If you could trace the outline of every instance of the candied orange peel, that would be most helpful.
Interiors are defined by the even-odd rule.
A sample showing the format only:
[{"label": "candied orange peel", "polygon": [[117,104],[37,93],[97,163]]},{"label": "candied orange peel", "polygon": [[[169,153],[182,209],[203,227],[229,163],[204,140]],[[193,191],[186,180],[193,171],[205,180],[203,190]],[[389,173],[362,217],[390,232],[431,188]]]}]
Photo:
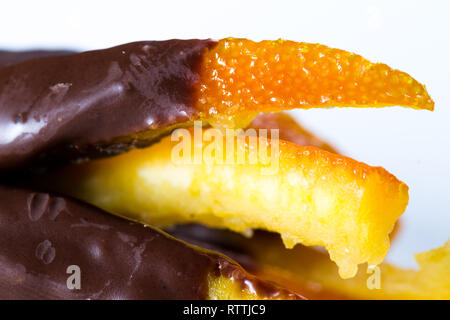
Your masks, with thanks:
[{"label": "candied orange peel", "polygon": [[[450,239],[441,247],[413,255],[419,267],[417,270],[400,268],[388,263],[380,263],[378,271],[367,268],[361,268],[356,276],[351,279],[340,279],[336,267],[329,259],[327,254],[313,248],[298,246],[292,250],[286,250],[278,239],[259,234],[253,239],[241,239],[242,247],[249,251],[255,262],[263,266],[255,273],[260,277],[276,281],[294,291],[296,287],[301,291],[305,292],[305,288],[309,289],[308,297],[328,298],[330,292],[339,299],[450,299]],[[379,287],[371,287],[373,278],[379,276]],[[322,291],[326,294],[321,296]]]},{"label": "candied orange peel", "polygon": [[219,40],[217,44],[204,53],[200,73],[200,80],[197,87],[197,108],[202,111],[202,118],[208,120],[212,125],[245,127],[249,120],[259,112],[277,111],[295,108],[340,107],[371,107],[402,106],[418,109],[434,110],[434,103],[423,85],[404,72],[395,70],[384,64],[370,62],[359,55],[342,50],[328,47],[324,45],[281,40],[256,42],[245,39],[230,38]]},{"label": "candied orange peel", "polygon": [[[381,263],[389,248],[389,235],[396,221],[404,211],[408,202],[408,187],[382,168],[369,166],[349,158],[324,151],[314,147],[300,146],[284,141],[279,141],[277,156],[278,166],[276,174],[262,174],[262,169],[270,168],[272,164],[259,157],[257,148],[252,148],[248,136],[242,145],[236,141],[241,138],[235,136],[234,158],[243,151],[246,159],[256,159],[257,163],[229,163],[213,156],[208,163],[204,161],[199,164],[173,161],[173,150],[178,143],[167,137],[148,148],[134,150],[118,156],[69,167],[53,175],[49,180],[56,190],[75,196],[115,214],[148,224],[164,226],[180,223],[198,222],[213,227],[226,228],[240,232],[252,229],[262,229],[280,233],[286,247],[291,248],[300,243],[310,246],[322,245],[329,251],[331,259],[338,264],[341,277],[351,277],[356,275],[358,264],[367,262],[374,265]],[[272,147],[273,140],[253,136],[261,143]],[[196,140],[192,137],[190,153],[195,151]],[[200,148],[204,154],[210,144],[203,144]],[[227,152],[218,151],[223,155]]]}]

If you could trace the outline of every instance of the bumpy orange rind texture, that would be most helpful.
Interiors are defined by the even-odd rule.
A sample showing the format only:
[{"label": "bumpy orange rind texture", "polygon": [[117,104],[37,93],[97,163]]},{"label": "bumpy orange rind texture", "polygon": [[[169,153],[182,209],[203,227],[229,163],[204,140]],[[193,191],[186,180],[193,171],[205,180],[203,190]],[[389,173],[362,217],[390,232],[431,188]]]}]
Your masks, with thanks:
[{"label": "bumpy orange rind texture", "polygon": [[256,42],[245,39],[230,38],[219,40],[217,44],[204,53],[197,90],[196,106],[201,112],[201,119],[207,119],[213,125],[231,127],[245,127],[257,113],[285,110],[294,108],[353,107],[372,107],[403,106],[412,108],[433,110],[434,104],[423,85],[406,73],[391,68],[384,64],[370,62],[359,55],[342,50],[330,48],[324,45],[281,40]]},{"label": "bumpy orange rind texture", "polygon": [[[310,146],[300,146],[284,141],[277,143],[261,137],[231,137],[235,147],[232,152],[233,162],[227,163],[227,138],[221,136],[223,149],[215,149],[223,158],[207,157],[212,143],[198,143],[195,133],[183,137],[190,145],[186,154],[178,149],[181,142],[171,141],[171,137],[167,137],[151,147],[132,151],[123,155],[72,166],[53,175],[53,188],[75,196],[115,214],[149,224],[164,226],[180,223],[197,222],[213,227],[226,228],[240,232],[252,229],[262,229],[280,233],[285,244],[289,249],[300,243],[310,246],[322,245],[329,251],[331,259],[337,263],[342,277],[351,277],[356,274],[358,264],[367,262],[373,266],[381,263],[389,248],[389,235],[395,222],[404,211],[408,201],[408,187],[382,168],[369,166],[346,157],[334,154]],[[266,146],[271,154],[265,158],[260,156],[261,146]],[[189,161],[174,157],[174,153],[192,156]],[[195,163],[196,155],[199,151],[203,159]],[[197,127],[197,135],[208,133]],[[243,153],[245,161],[240,164],[239,159]]]},{"label": "bumpy orange rind texture", "polygon": [[450,299],[450,240],[440,248],[414,255],[419,267],[418,270],[399,268],[383,262],[377,269],[365,267],[360,269],[357,275],[351,279],[341,279],[338,274],[337,268],[329,259],[327,254],[319,250],[302,246],[298,246],[291,250],[286,250],[279,239],[260,234],[256,238],[250,239],[242,238],[241,245],[261,267],[256,273],[259,276],[285,285],[293,291],[300,290],[311,298],[327,299],[331,298],[346,299]]}]

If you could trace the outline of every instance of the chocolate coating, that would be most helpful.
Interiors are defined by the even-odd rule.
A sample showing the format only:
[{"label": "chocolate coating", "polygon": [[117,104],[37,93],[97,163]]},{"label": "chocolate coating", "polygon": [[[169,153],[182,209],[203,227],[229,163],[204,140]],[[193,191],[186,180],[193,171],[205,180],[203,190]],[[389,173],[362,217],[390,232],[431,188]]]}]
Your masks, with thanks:
[{"label": "chocolate coating", "polygon": [[[54,197],[44,194],[0,187],[1,218],[0,229],[0,265],[0,299],[37,299],[41,298],[70,299],[149,299],[153,298],[170,299],[186,299],[204,298],[206,288],[205,277],[207,273],[213,270],[215,262],[210,255],[198,251],[153,229],[111,216],[94,208],[66,198]],[[65,270],[71,265],[78,265],[81,270],[81,290],[69,290],[65,284],[69,275]]]},{"label": "chocolate coating", "polygon": [[[262,297],[271,297],[285,291],[249,276],[241,267],[221,255],[193,247],[171,237],[155,229],[112,216],[98,209],[78,202],[74,200],[15,188],[0,186],[0,299],[204,299],[207,293],[207,274],[224,275],[256,288]],[[80,266],[81,274],[81,289],[68,289],[67,280],[71,274],[66,273],[67,268],[72,265]]]},{"label": "chocolate coating", "polygon": [[54,57],[34,59],[0,69],[0,164],[0,170],[15,168],[37,161],[48,165],[49,160],[76,160],[83,158],[117,154],[135,146],[146,146],[175,126],[186,124],[194,119],[197,112],[193,106],[195,85],[199,79],[198,69],[203,51],[216,43],[210,40],[169,40],[137,42],[106,49]]},{"label": "chocolate coating", "polygon": [[0,50],[0,67],[4,67],[20,63],[31,59],[35,59],[43,57],[67,55],[73,53],[73,51],[63,50],[38,50],[18,51],[14,51]]}]

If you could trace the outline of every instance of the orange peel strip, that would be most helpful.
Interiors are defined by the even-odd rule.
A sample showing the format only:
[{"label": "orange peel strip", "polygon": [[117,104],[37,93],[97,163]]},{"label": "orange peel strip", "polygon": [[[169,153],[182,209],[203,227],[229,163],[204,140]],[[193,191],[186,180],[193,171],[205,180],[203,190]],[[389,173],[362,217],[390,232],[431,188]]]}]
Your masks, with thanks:
[{"label": "orange peel strip", "polygon": [[370,62],[359,55],[342,50],[328,47],[324,45],[281,40],[256,42],[245,39],[230,38],[221,40],[204,53],[200,71],[200,79],[196,87],[197,93],[196,108],[201,111],[200,119],[206,119],[213,125],[229,127],[245,127],[258,112],[270,112],[298,108],[351,107],[371,107],[402,106],[418,109],[434,110],[434,103],[423,85],[404,72],[395,70],[384,64]]},{"label": "orange peel strip", "polygon": [[[361,268],[355,278],[343,280],[339,277],[336,267],[329,259],[327,254],[313,248],[298,246],[291,250],[286,250],[278,239],[260,234],[254,239],[241,239],[242,247],[246,249],[257,264],[263,266],[255,273],[259,276],[285,285],[292,290],[299,288],[305,292],[305,288],[309,288],[308,296],[312,298],[317,297],[327,299],[331,293],[338,298],[367,299],[450,299],[450,244],[450,240],[442,246],[423,253],[415,254],[415,258],[419,266],[419,270],[403,269],[387,263],[382,263],[377,271],[373,269]],[[379,276],[379,287],[376,287],[377,283],[376,276]]]},{"label": "orange peel strip", "polygon": [[[253,148],[249,137],[244,138],[244,143],[239,143],[240,137],[232,136],[235,147],[232,155],[236,161],[238,154],[245,154],[245,163],[228,163],[217,157],[198,163],[173,161],[173,153],[181,142],[173,142],[169,136],[147,149],[137,149],[122,155],[69,167],[54,174],[51,180],[55,189],[75,196],[115,214],[148,224],[164,226],[180,223],[197,222],[213,227],[227,228],[240,232],[252,229],[262,229],[280,233],[286,247],[291,248],[299,243],[310,246],[320,245],[325,247],[339,267],[341,277],[349,278],[356,274],[358,264],[367,262],[373,266],[381,263],[389,248],[389,235],[396,221],[405,209],[408,201],[408,187],[382,168],[369,166],[346,157],[334,154],[313,147],[301,146],[280,140],[277,151],[273,141],[259,137],[254,137],[260,146],[265,145],[279,157],[268,160],[259,156],[257,148]],[[184,138],[193,146],[188,152],[195,161],[194,150],[199,147],[193,135]],[[205,155],[212,143],[200,145],[201,154]],[[274,161],[278,163],[277,172],[271,172]],[[224,158],[227,151],[216,149]],[[256,163],[250,163],[248,159],[257,159]]]},{"label": "orange peel strip", "polygon": [[[252,121],[248,127],[254,129],[264,129],[268,130],[268,135],[269,139],[272,128],[278,130],[279,139],[294,143],[303,146],[313,146],[332,153],[341,154],[334,146],[319,137],[304,127],[295,119],[289,114],[285,112],[277,112],[275,113],[261,113],[254,119]],[[391,243],[398,234],[401,227],[401,223],[398,219],[390,235]]]}]

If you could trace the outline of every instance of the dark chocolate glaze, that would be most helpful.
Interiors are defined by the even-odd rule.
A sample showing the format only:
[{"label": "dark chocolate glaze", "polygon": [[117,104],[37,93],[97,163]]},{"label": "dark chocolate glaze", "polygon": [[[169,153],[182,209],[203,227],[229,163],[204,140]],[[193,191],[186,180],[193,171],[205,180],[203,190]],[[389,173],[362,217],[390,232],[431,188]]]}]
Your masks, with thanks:
[{"label": "dark chocolate glaze", "polygon": [[35,59],[43,57],[58,56],[67,55],[73,53],[73,51],[63,50],[38,50],[18,51],[14,51],[0,50],[0,67],[4,67],[20,63],[31,59]]},{"label": "dark chocolate glaze", "polygon": [[[191,246],[155,229],[112,216],[98,209],[71,199],[9,187],[0,186],[0,299],[204,299],[207,293],[207,274],[224,275],[254,290],[262,297],[275,297],[281,294],[290,295],[284,290],[259,280],[247,274],[241,267],[224,256]],[[80,266],[81,274],[81,289],[67,289],[67,279],[72,275],[67,273],[67,268],[72,265]],[[289,295],[295,299],[299,296]]]},{"label": "dark chocolate glaze", "polygon": [[0,69],[0,170],[16,168],[33,163],[49,165],[49,161],[62,161],[117,154],[135,146],[140,147],[148,145],[172,128],[187,124],[196,118],[197,111],[194,107],[194,88],[199,79],[198,69],[202,54],[207,47],[214,46],[216,42],[209,40],[170,40],[135,42],[107,49],[53,57],[34,59]]}]

